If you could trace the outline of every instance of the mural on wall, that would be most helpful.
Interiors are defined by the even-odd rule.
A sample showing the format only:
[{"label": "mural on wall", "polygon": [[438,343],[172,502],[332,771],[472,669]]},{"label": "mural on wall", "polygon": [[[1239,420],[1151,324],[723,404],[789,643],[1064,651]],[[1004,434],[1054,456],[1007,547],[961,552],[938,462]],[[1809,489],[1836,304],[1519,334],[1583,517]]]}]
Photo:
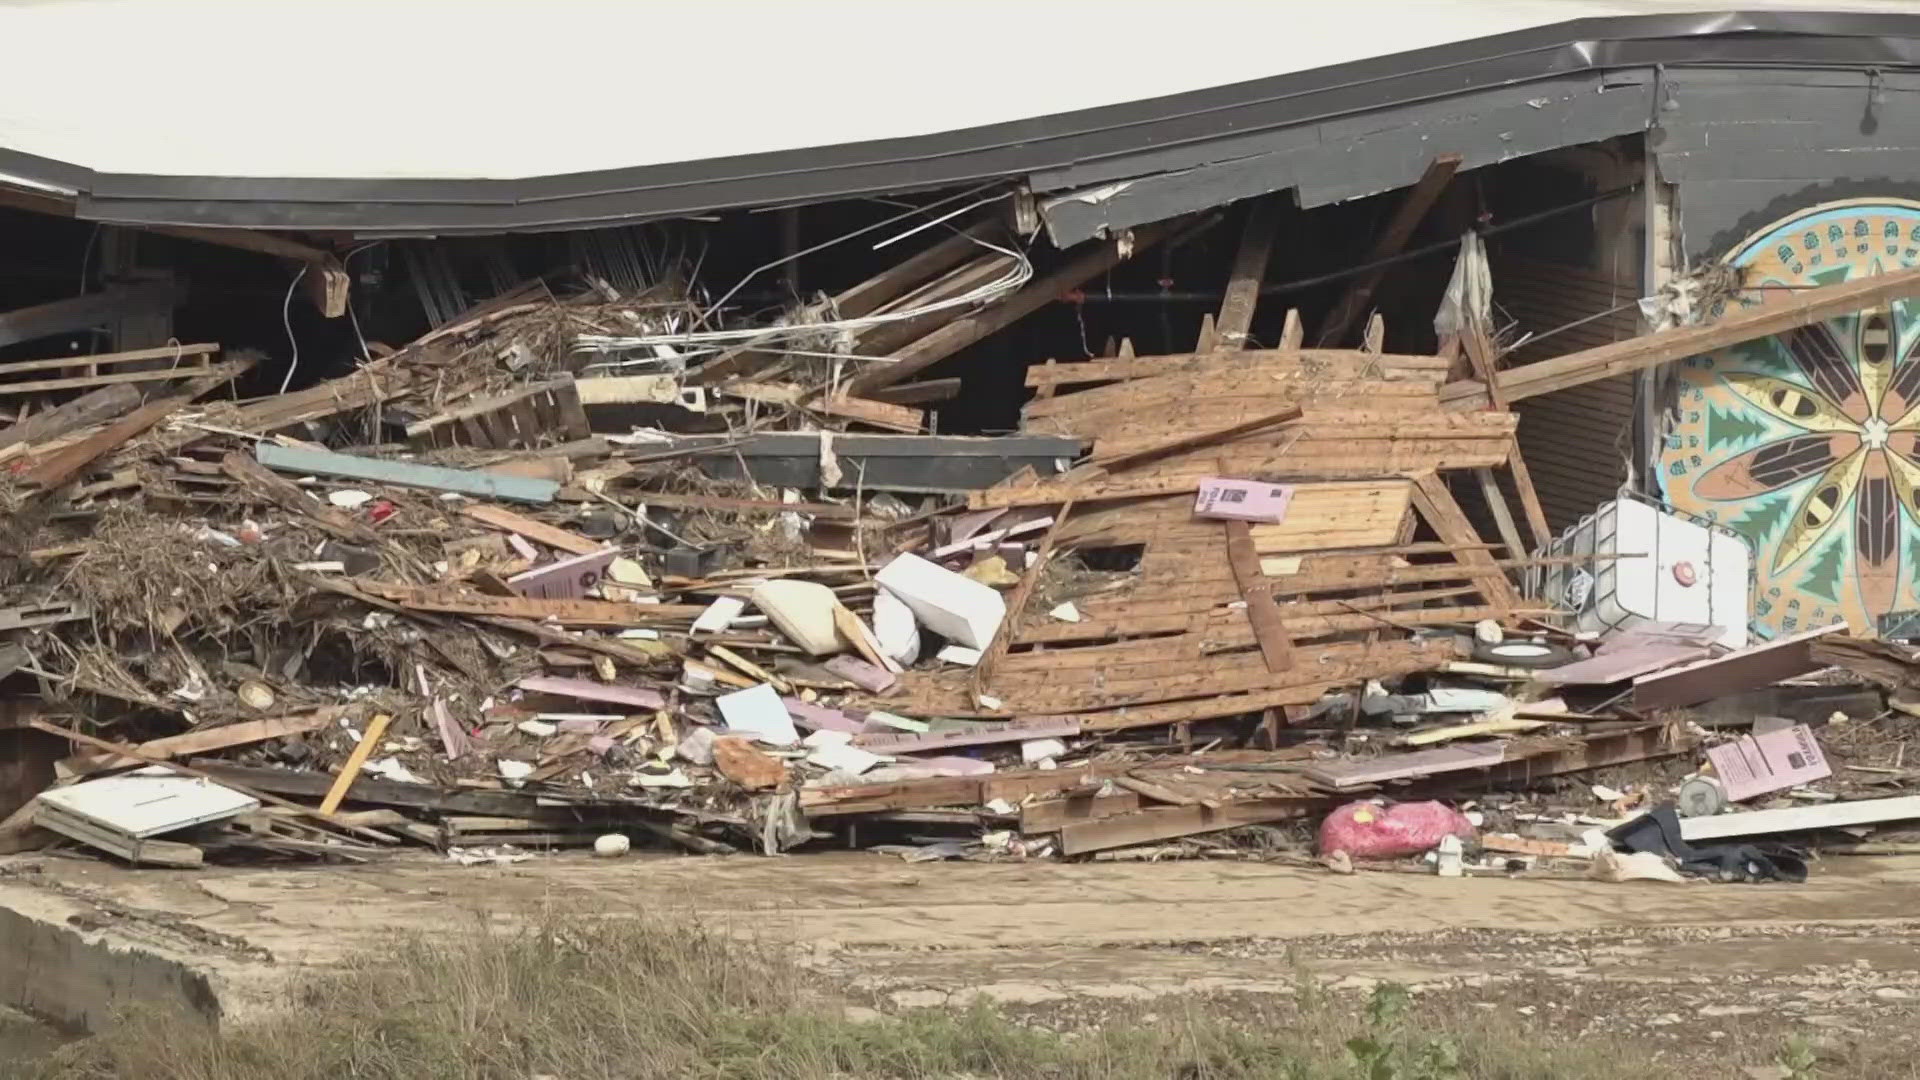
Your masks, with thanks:
[{"label": "mural on wall", "polygon": [[[1659,478],[1666,502],[1741,532],[1754,548],[1753,632],[1769,639],[1845,619],[1856,627],[1872,627],[1881,614],[1920,608],[1920,343],[1920,302],[1897,303],[1689,359],[1676,366],[1671,418],[1659,459]],[[1761,230],[1727,255],[1730,263],[1748,268],[1748,286],[1820,286],[1920,264],[1920,201],[1862,198],[1812,207]]]}]

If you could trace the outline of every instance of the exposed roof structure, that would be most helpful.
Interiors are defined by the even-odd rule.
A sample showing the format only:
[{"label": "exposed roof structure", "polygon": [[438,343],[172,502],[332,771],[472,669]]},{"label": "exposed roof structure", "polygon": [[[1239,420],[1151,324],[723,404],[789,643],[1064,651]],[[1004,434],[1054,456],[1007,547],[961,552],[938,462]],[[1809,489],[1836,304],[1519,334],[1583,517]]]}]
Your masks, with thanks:
[{"label": "exposed roof structure", "polygon": [[[1750,4],[1738,12],[1647,0],[1488,0],[1472,4],[1355,0],[1336,5],[1149,4],[872,7],[858,2],[618,5],[556,0],[529,7],[356,0],[310,5],[67,0],[0,3],[0,36],[12,46],[0,74],[0,182],[67,200],[81,217],[110,221],[421,233],[563,228],[1013,177],[1054,193],[1274,151],[1320,124],[1467,95],[1583,77],[1597,91],[1609,73],[1730,64],[1863,69],[1920,65],[1920,16],[1905,4]],[[1649,119],[1610,102],[1596,128],[1585,94],[1552,119],[1584,138]],[[1119,221],[1050,221],[1065,240]],[[1327,200],[1365,193],[1339,186],[1320,193]]]}]

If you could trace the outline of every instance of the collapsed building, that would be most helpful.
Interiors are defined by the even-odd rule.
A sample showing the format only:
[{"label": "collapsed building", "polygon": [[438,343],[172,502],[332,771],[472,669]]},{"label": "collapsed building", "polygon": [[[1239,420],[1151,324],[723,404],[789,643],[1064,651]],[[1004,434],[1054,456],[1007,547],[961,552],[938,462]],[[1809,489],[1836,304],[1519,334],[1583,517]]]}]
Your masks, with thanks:
[{"label": "collapsed building", "polygon": [[[75,843],[144,865],[232,858],[361,861],[422,844],[477,862],[609,840],[709,853],[871,845],[921,858],[1202,852],[1187,839],[1314,822],[1345,801],[1552,793],[1555,778],[1651,760],[1695,760],[1704,730],[1683,711],[1836,666],[1858,670],[1869,716],[1906,705],[1920,576],[1920,112],[1920,15],[1787,5],[1734,14],[1651,3],[1362,5],[1376,34],[1326,53],[1334,13],[1233,8],[1149,73],[1082,48],[1084,11],[1020,11],[1048,77],[923,84],[925,43],[810,76],[792,103],[717,91],[687,116],[625,111],[636,73],[583,70],[547,34],[696,38],[697,11],[556,6],[519,41],[401,4],[382,33],[553,69],[548,90],[425,115],[370,79],[250,96],[244,71],[192,72],[143,100],[0,93],[0,424],[0,845]],[[5,9],[22,87],[101,11],[161,34],[141,4]],[[756,40],[837,56],[816,10],[757,10]],[[1119,5],[1099,20],[1114,41],[1164,40],[1164,13]],[[370,11],[349,5],[315,25],[316,47],[360,40]],[[1825,720],[1836,691],[1816,684],[1765,711]],[[1694,839],[1821,827],[1832,819],[1690,828]],[[1568,856],[1574,844],[1523,837],[1490,851]],[[1920,817],[1857,798],[1848,825]],[[229,35],[267,33],[264,13],[223,9]]]}]

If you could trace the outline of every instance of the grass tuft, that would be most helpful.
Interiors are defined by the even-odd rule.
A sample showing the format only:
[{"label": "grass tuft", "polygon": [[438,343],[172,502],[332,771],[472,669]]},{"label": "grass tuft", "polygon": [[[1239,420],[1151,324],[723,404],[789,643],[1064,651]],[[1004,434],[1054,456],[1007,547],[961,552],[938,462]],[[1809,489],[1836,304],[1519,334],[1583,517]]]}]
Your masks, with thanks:
[{"label": "grass tuft", "polygon": [[702,1080],[845,1080],[849,1078],[1095,1080],[1592,1080],[1639,1074],[1615,1046],[1542,1044],[1539,1033],[1476,1022],[1470,1029],[1429,1028],[1404,990],[1386,987],[1364,1006],[1306,987],[1282,1014],[1195,999],[1165,1000],[1086,1030],[1062,1033],[1023,1023],[987,1003],[856,1018],[845,1000],[774,947],[709,930],[642,920],[548,922],[531,929],[459,931],[446,940],[408,939],[386,956],[366,957],[299,987],[287,1008],[269,1017],[215,1028],[178,1016],[136,1012],[109,1033],[72,1044],[12,1075],[40,1080],[420,1080],[426,1078],[597,1080],[668,1077]]}]

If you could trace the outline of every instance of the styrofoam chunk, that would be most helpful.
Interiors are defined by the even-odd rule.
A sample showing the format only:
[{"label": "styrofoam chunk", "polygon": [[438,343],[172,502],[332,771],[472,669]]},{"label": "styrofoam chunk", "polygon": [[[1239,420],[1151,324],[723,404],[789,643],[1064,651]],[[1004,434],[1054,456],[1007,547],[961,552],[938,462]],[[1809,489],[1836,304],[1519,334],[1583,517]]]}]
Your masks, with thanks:
[{"label": "styrofoam chunk", "polygon": [[799,735],[785,706],[772,686],[762,683],[751,688],[721,695],[714,700],[728,727],[728,733],[748,735],[759,741],[780,745],[791,745],[799,740]]},{"label": "styrofoam chunk", "polygon": [[903,602],[923,626],[963,646],[979,649],[987,648],[1005,615],[1005,601],[997,591],[907,552],[894,558],[875,578],[876,582]]},{"label": "styrofoam chunk", "polygon": [[723,596],[714,600],[692,623],[691,629],[696,632],[718,633],[727,629],[731,624],[732,620],[744,611],[745,602],[737,597]]},{"label": "styrofoam chunk", "polygon": [[970,667],[978,665],[983,656],[983,650],[957,645],[949,645],[941,649],[935,657],[942,661]]},{"label": "styrofoam chunk", "polygon": [[919,660],[922,646],[919,628],[912,611],[904,602],[887,590],[876,590],[873,603],[873,629],[882,653],[903,666],[910,666]]},{"label": "styrofoam chunk", "polygon": [[1067,751],[1066,743],[1056,738],[1025,740],[1021,743],[1022,759],[1026,764],[1034,764],[1059,757]]}]

